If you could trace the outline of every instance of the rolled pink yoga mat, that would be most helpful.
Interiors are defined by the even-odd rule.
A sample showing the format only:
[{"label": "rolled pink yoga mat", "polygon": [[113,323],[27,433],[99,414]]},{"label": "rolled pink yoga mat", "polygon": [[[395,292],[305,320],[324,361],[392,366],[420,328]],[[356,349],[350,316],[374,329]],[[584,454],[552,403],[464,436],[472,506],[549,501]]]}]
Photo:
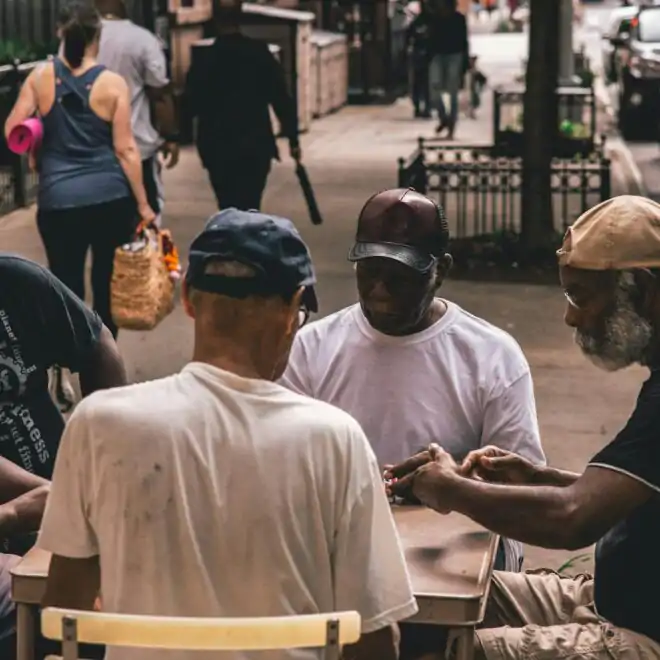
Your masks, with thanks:
[{"label": "rolled pink yoga mat", "polygon": [[36,118],[30,118],[14,128],[10,133],[7,140],[9,149],[16,154],[22,154],[35,151],[39,148],[43,137],[43,125],[40,119]]}]

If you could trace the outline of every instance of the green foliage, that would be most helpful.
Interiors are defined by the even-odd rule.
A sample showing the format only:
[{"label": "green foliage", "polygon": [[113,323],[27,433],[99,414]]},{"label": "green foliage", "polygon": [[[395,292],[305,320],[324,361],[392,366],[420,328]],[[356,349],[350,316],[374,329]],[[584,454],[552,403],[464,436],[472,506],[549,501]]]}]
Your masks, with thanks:
[{"label": "green foliage", "polygon": [[500,20],[495,29],[495,33],[510,33],[515,31],[514,27],[510,21],[504,19]]},{"label": "green foliage", "polygon": [[0,65],[4,65],[11,64],[17,61],[22,62],[29,62],[38,61],[44,59],[48,56],[57,52],[58,44],[56,41],[40,44],[32,44],[24,42],[19,39],[11,39],[7,40],[0,40]]}]

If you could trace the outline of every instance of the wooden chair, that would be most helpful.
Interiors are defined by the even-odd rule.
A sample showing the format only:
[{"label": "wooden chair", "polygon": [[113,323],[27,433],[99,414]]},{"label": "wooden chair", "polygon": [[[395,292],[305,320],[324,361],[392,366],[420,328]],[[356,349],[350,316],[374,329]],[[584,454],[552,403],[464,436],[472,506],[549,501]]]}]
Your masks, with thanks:
[{"label": "wooden chair", "polygon": [[62,642],[62,656],[48,656],[45,660],[78,660],[78,643],[112,646],[124,646],[175,650],[248,651],[307,648],[325,648],[325,660],[340,660],[341,646],[355,642],[360,638],[361,616],[353,611],[313,615],[253,618],[197,618],[130,615],[46,608],[40,613],[43,637]]}]

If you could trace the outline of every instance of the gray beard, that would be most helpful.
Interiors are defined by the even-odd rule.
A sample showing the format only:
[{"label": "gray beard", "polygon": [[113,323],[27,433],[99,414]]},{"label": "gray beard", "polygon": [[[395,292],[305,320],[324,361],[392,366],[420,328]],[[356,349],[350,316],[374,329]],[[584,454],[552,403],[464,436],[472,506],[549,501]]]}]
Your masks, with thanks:
[{"label": "gray beard", "polygon": [[615,309],[605,322],[603,334],[598,338],[576,331],[574,337],[577,344],[588,359],[599,368],[611,372],[625,368],[636,363],[644,365],[648,364],[653,336],[653,329],[650,323],[636,312],[631,296],[634,285],[624,274],[618,286]]}]

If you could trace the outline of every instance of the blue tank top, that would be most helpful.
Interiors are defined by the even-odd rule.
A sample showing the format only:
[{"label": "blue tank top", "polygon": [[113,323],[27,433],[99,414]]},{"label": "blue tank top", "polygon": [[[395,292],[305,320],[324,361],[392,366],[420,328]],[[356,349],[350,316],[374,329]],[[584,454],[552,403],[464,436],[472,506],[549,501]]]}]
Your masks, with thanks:
[{"label": "blue tank top", "polygon": [[39,186],[38,205],[43,210],[63,209],[94,205],[119,199],[131,195],[131,189],[114,151],[111,123],[105,121],[95,114],[89,103],[92,85],[106,68],[98,64],[79,76],[74,76],[69,69],[58,57],[54,61],[56,86],[55,100],[51,109],[42,119],[44,127],[44,136],[39,156]]}]

